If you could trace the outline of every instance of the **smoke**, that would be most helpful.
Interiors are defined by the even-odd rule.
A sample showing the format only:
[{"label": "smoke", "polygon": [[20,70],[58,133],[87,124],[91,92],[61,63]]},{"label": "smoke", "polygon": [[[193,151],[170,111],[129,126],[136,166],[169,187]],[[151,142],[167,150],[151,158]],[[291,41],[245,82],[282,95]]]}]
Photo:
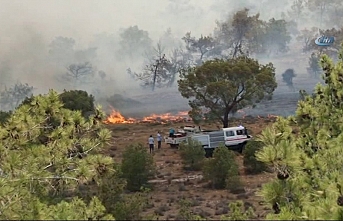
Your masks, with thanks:
[{"label": "smoke", "polygon": [[[139,29],[147,31],[154,47],[162,38],[167,54],[172,48],[177,47],[182,43],[181,39],[187,32],[191,32],[193,36],[207,35],[212,34],[217,20],[224,20],[235,11],[246,7],[250,9],[252,13],[260,13],[262,19],[267,20],[273,17],[279,19],[289,10],[293,0],[264,0],[260,1],[254,0],[235,1],[231,0],[205,0],[201,1],[191,0],[149,0],[149,4],[140,0],[123,1],[119,0],[102,0],[98,1],[88,0],[52,0],[48,1],[40,0],[21,1],[17,0],[3,0],[0,10],[0,49],[0,76],[1,80],[0,89],[5,86],[10,86],[17,81],[30,84],[36,88],[35,94],[46,93],[50,87],[59,91],[66,89],[73,89],[75,85],[62,80],[66,73],[68,64],[90,62],[94,68],[94,80],[90,83],[79,85],[77,89],[84,89],[91,93],[95,93],[97,97],[105,98],[117,93],[129,96],[138,97],[145,93],[133,79],[125,72],[129,67],[136,71],[140,71],[148,57],[143,53],[133,58],[129,58],[127,53],[121,49],[120,40],[120,33],[129,27],[137,25]],[[274,62],[279,76],[288,68],[294,68],[298,76],[305,72],[305,66],[294,63],[295,57],[290,55],[273,58],[260,58],[262,62]],[[70,38],[75,42],[69,54],[64,50],[51,52],[51,43],[58,37]],[[306,19],[307,24],[301,23],[301,27],[312,27],[311,19]],[[171,34],[168,38],[164,37],[169,30]],[[106,78],[101,78],[100,73],[105,73]],[[168,92],[178,90],[175,88],[171,88]],[[182,100],[182,104],[187,105],[187,101]]]}]

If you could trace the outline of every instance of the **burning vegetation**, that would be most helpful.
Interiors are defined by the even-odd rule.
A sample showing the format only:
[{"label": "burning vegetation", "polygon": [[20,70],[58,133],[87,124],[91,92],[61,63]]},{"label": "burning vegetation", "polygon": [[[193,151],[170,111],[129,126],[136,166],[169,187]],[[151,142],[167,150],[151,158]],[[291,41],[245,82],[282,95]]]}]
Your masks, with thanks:
[{"label": "burning vegetation", "polygon": [[116,110],[112,110],[111,114],[110,114],[104,122],[104,123],[109,124],[123,124],[144,123],[161,123],[176,122],[180,122],[189,121],[190,119],[187,111],[178,112],[178,113],[174,115],[170,113],[160,114],[152,114],[149,116],[141,118],[127,118],[123,116],[120,112]]},{"label": "burning vegetation", "polygon": [[[188,114],[188,111],[181,111],[176,114],[169,113],[161,114],[152,114],[148,116],[141,118],[127,118],[122,115],[118,110],[113,109],[111,113],[104,122],[106,124],[125,124],[146,123],[158,123],[165,124],[169,122],[186,122],[191,121],[191,119]],[[276,118],[277,116],[270,114],[269,113],[266,117],[258,116],[256,117],[259,118]],[[243,119],[248,116],[247,115],[243,110],[239,110],[238,113],[242,114],[242,119]]]}]

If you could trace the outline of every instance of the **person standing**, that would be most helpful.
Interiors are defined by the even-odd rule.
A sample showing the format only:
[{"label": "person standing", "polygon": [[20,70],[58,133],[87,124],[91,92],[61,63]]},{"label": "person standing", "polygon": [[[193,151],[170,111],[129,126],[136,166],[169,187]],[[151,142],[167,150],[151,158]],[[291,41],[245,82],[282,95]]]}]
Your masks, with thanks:
[{"label": "person standing", "polygon": [[169,137],[174,137],[175,130],[172,128],[170,128],[169,133]]},{"label": "person standing", "polygon": [[154,150],[154,139],[152,135],[151,134],[148,140],[150,152],[151,154]]},{"label": "person standing", "polygon": [[162,137],[159,131],[158,130],[157,135],[158,149],[162,148],[161,147]]}]

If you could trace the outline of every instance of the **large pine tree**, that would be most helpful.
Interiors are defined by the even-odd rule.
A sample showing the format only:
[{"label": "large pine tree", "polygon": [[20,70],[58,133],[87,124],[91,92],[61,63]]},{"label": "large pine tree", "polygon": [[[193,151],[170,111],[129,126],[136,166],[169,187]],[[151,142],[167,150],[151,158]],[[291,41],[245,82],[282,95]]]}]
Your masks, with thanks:
[{"label": "large pine tree", "polygon": [[306,96],[304,100],[299,101],[295,116],[284,118],[280,117],[272,127],[265,129],[259,138],[264,144],[264,148],[257,153],[258,160],[269,164],[274,168],[277,175],[275,179],[262,187],[261,194],[273,209],[275,213],[267,215],[267,219],[288,220],[343,220],[343,145],[343,136],[341,132],[343,128],[343,44],[337,65],[325,54],[321,59],[321,65],[324,72],[323,77],[326,85],[317,85],[313,94]]},{"label": "large pine tree", "polygon": [[5,125],[0,127],[0,220],[17,219],[36,220],[45,219],[62,220],[77,219],[81,220],[94,219],[112,219],[112,215],[106,215],[106,209],[97,197],[91,198],[87,202],[79,198],[68,199],[67,195],[74,192],[80,184],[87,183],[91,181],[101,182],[100,177],[107,173],[112,175],[117,172],[112,169],[114,163],[112,158],[97,154],[97,149],[101,148],[111,137],[110,131],[101,127],[100,122],[103,114],[99,111],[88,119],[85,119],[80,111],[72,111],[64,108],[56,92],[51,91],[46,95],[35,96],[30,103],[20,106],[10,117]]}]

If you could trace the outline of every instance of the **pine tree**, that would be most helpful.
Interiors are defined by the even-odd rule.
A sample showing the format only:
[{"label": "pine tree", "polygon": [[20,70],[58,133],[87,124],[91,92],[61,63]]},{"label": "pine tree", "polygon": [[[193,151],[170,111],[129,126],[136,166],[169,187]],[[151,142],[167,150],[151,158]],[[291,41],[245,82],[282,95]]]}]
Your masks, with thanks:
[{"label": "pine tree", "polygon": [[338,63],[334,64],[328,56],[324,55],[321,59],[321,66],[324,72],[323,77],[325,85],[318,84],[313,94],[306,96],[304,100],[300,101],[295,115],[287,118],[279,117],[276,123],[270,128],[265,129],[259,138],[264,144],[264,148],[257,153],[257,158],[261,161],[267,163],[273,167],[277,175],[275,179],[262,187],[261,194],[275,212],[268,215],[266,219],[287,220],[313,220],[317,219],[326,220],[343,220],[343,197],[342,193],[343,177],[342,167],[343,163],[343,150],[342,146],[343,136],[341,132],[343,128],[343,106],[342,102],[343,96],[343,44]]},{"label": "pine tree", "polygon": [[80,184],[92,181],[100,182],[100,177],[104,174],[115,174],[113,159],[99,154],[98,150],[108,142],[111,136],[110,131],[101,127],[103,113],[98,109],[89,119],[85,119],[79,111],[72,111],[64,108],[56,92],[51,90],[47,95],[38,95],[28,104],[23,105],[16,109],[4,125],[0,127],[0,219],[53,219],[58,220],[77,219],[81,220],[90,219],[112,219],[112,215],[106,215],[106,210],[98,198],[94,197],[88,203],[79,198],[67,199],[65,195],[75,191]]}]

